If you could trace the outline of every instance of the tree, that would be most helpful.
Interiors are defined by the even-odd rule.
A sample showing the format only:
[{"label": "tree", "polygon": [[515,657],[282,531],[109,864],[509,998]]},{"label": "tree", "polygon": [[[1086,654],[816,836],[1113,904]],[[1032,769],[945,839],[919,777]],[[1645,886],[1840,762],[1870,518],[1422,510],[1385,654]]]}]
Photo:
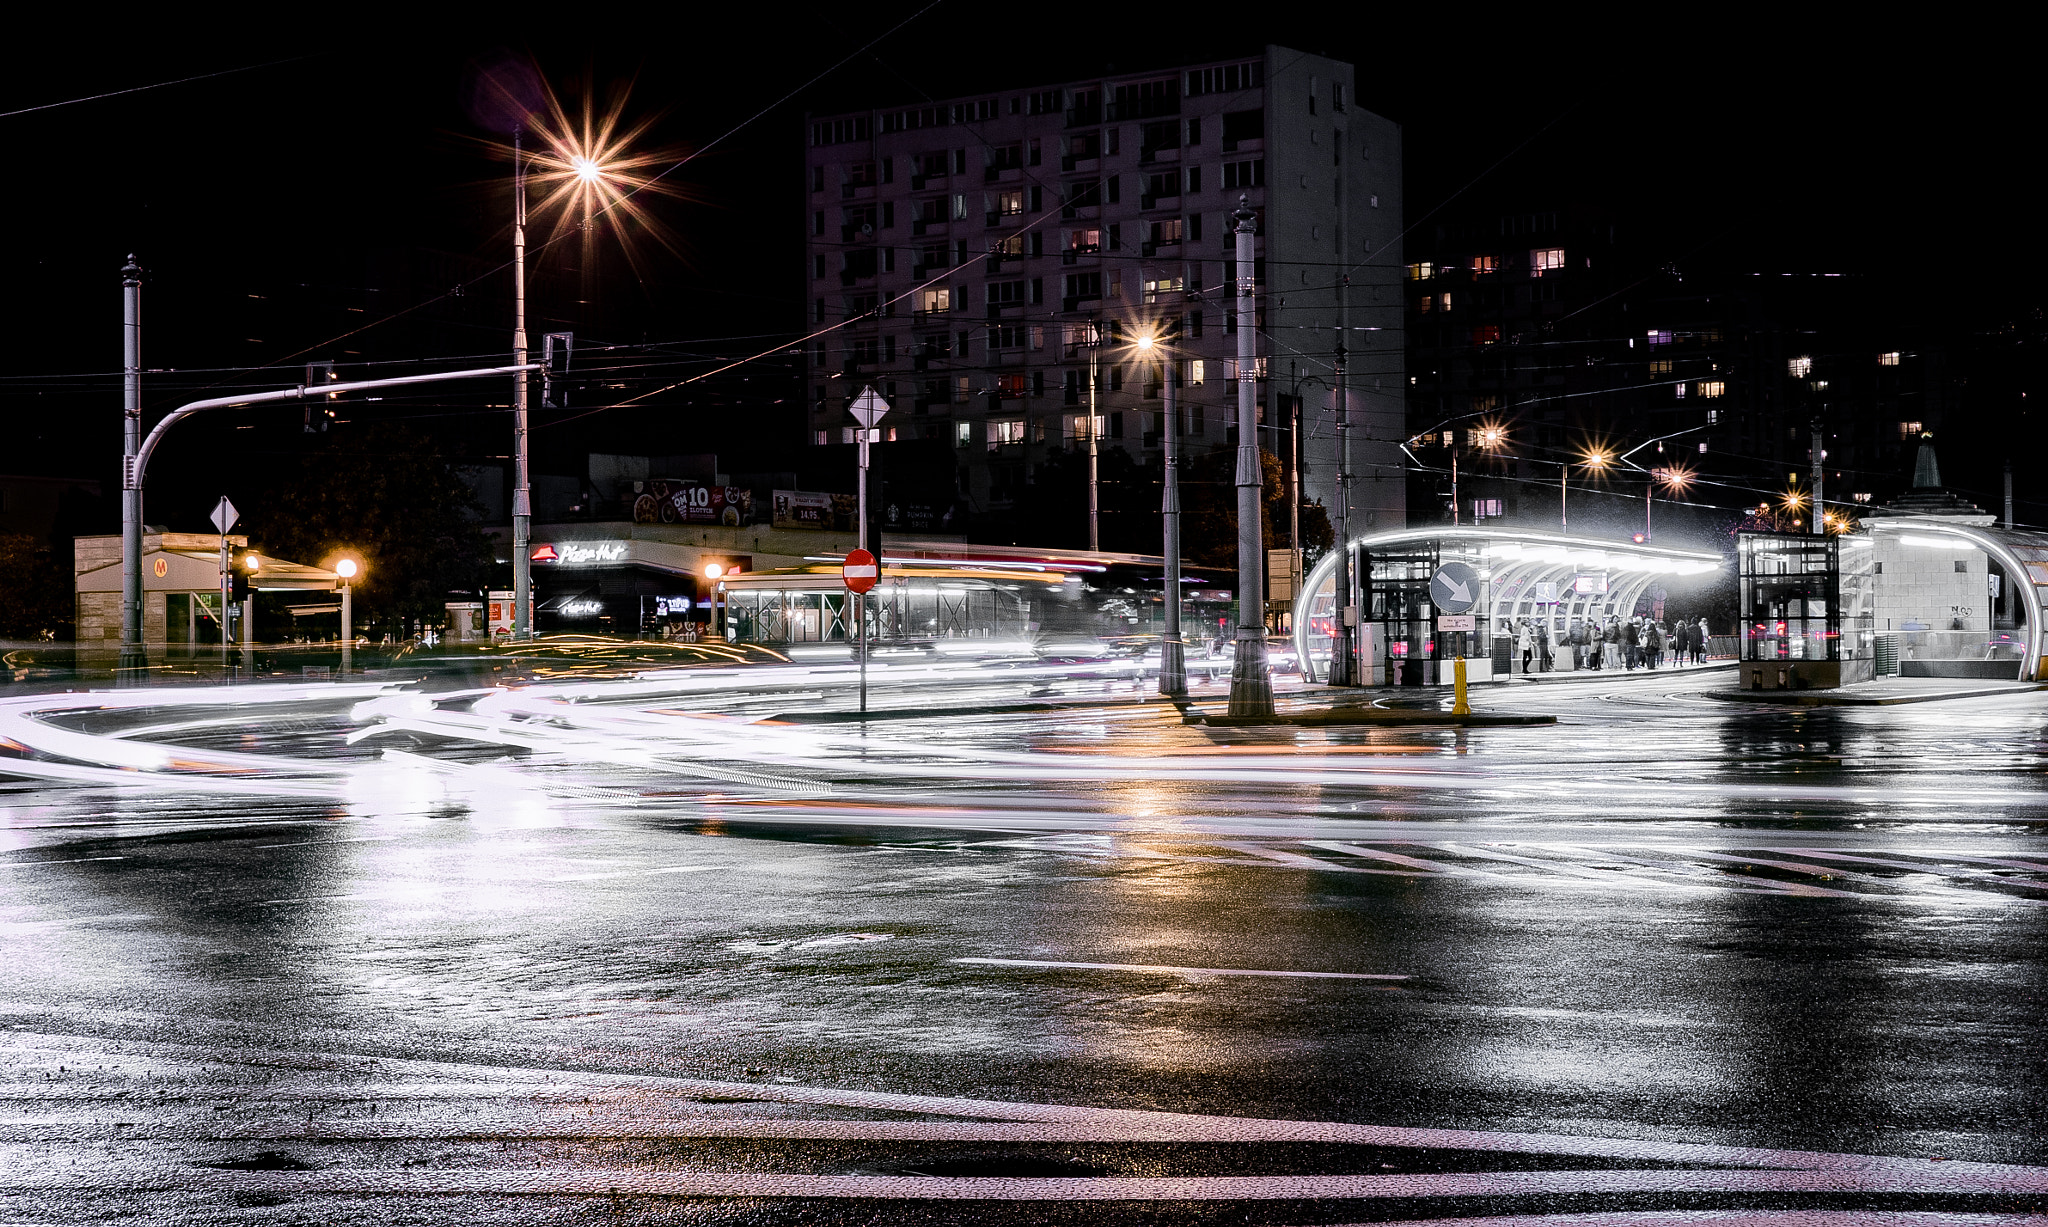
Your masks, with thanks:
[{"label": "tree", "polygon": [[494,552],[481,524],[482,507],[433,439],[401,423],[379,423],[329,433],[251,509],[247,520],[253,541],[279,557],[321,566],[344,550],[361,556],[364,570],[354,596],[362,620],[441,617],[451,593],[473,594],[490,582]]},{"label": "tree", "polygon": [[70,638],[75,615],[74,581],[70,559],[33,535],[24,534],[0,535],[0,596],[0,639],[31,640]]}]

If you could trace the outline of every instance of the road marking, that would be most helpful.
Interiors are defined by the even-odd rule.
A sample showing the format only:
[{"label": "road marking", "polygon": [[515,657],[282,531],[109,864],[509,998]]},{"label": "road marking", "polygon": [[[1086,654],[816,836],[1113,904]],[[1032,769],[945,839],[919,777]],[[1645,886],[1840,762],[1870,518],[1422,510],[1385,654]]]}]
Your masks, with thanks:
[{"label": "road marking", "polygon": [[[1934,864],[1907,862],[1805,848],[1789,848],[1782,851],[1814,858],[1884,866],[1903,869],[1941,878],[1959,876],[1982,882],[2002,883],[2037,889],[2048,889],[2048,883],[1999,876],[1992,871]],[[1927,853],[1921,855],[1936,856],[1943,854]]]},{"label": "road marking", "polygon": [[1214,968],[1064,961],[966,957],[951,959],[952,963],[1016,967],[1121,971],[1188,976],[1220,975],[1288,978],[1327,978],[1373,980],[1411,980],[1411,975],[1399,974]]},{"label": "road marking", "polygon": [[351,837],[314,841],[309,841],[271,845],[256,845],[255,849],[262,850],[334,844],[343,844],[359,842],[373,842],[396,841],[399,836],[377,836]]},{"label": "road marking", "polygon": [[1469,876],[1508,880],[1519,880],[1515,876],[1423,859],[1338,841],[1312,841],[1303,841],[1305,845],[1337,851],[1356,856],[1384,861],[1449,876]]},{"label": "road marking", "polygon": [[446,1195],[538,1195],[799,1198],[984,1201],[1368,1200],[1421,1197],[1518,1197],[1549,1194],[1811,1193],[1909,1195],[1949,1193],[2035,1195],[2048,1190],[2048,1169],[2016,1169],[1996,1176],[1963,1172],[1712,1170],[1673,1169],[1522,1171],[1353,1175],[1122,1177],[952,1177],[668,1172],[639,1169],[416,1169],[340,1168],[318,1171],[202,1171],[185,1164],[135,1164],[103,1177],[98,1170],[0,1174],[0,1187],[16,1190],[158,1190],[199,1193]]},{"label": "road marking", "polygon": [[0,868],[24,868],[51,865],[85,863],[129,859],[124,856],[101,856],[99,857],[79,858],[64,860],[12,862],[0,862]]},{"label": "road marking", "polygon": [[561,876],[548,879],[551,883],[611,880],[659,874],[700,872],[712,870],[719,867],[706,865],[685,865],[590,874]]}]

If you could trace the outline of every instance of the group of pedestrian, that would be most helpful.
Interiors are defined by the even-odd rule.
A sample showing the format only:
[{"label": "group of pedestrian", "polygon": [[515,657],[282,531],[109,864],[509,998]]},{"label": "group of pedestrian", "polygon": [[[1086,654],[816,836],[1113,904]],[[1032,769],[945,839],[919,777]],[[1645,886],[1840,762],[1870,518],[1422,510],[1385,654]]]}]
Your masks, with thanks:
[{"label": "group of pedestrian", "polygon": [[[1710,637],[1705,618],[1695,621],[1611,616],[1604,621],[1575,619],[1557,635],[1558,646],[1572,653],[1572,666],[1577,669],[1655,669],[1663,665],[1704,664]],[[1522,674],[1548,668],[1553,644],[1551,629],[1545,619],[1506,619],[1502,629],[1509,642],[1511,654],[1519,658]]]}]

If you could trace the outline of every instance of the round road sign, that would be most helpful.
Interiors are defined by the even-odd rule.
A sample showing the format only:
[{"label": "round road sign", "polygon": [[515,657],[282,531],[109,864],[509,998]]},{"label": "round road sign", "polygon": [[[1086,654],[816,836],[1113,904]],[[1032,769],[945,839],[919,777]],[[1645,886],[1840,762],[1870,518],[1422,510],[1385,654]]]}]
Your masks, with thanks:
[{"label": "round road sign", "polygon": [[867,550],[855,549],[845,557],[842,568],[842,575],[845,586],[854,593],[866,593],[874,587],[877,581],[879,570],[875,557]]},{"label": "round road sign", "polygon": [[1462,614],[1468,612],[1478,603],[1482,589],[1482,584],[1475,569],[1467,563],[1453,561],[1442,564],[1432,576],[1430,583],[1430,595],[1435,606],[1445,614]]}]

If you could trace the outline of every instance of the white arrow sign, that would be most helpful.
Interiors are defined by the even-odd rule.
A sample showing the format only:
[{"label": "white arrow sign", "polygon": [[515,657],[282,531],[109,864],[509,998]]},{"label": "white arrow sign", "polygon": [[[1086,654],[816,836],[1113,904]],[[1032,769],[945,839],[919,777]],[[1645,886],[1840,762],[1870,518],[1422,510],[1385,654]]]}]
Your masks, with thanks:
[{"label": "white arrow sign", "polygon": [[867,386],[849,406],[849,410],[864,429],[872,429],[876,424],[889,410],[889,404],[876,394],[871,386]]},{"label": "white arrow sign", "polygon": [[1442,564],[1432,576],[1429,590],[1432,601],[1442,613],[1463,614],[1471,610],[1478,600],[1477,588],[1482,584],[1475,569],[1468,564],[1456,560]]},{"label": "white arrow sign", "polygon": [[223,496],[210,518],[221,534],[225,535],[238,519],[238,513],[229,499]]}]

